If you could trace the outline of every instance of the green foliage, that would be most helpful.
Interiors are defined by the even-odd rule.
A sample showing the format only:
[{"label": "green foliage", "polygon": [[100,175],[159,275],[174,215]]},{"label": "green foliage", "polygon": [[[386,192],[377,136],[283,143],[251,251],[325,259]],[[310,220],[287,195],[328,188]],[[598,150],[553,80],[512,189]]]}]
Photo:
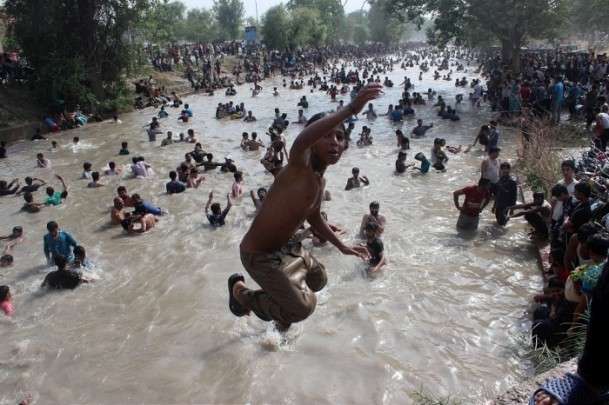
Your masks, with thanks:
[{"label": "green foliage", "polygon": [[68,104],[77,102],[85,106],[92,106],[97,99],[88,86],[89,76],[86,70],[84,60],[80,57],[56,60],[54,63],[47,64],[38,69],[39,80],[35,87],[35,91],[38,98],[41,102],[48,102],[58,98],[65,100]]},{"label": "green foliage", "polygon": [[146,32],[146,39],[154,43],[168,44],[174,41],[177,33],[181,27],[186,9],[186,5],[179,1],[157,0],[152,3],[152,7],[146,15],[144,28]]},{"label": "green foliage", "polygon": [[135,33],[154,4],[152,0],[53,0],[5,0],[4,8],[9,26],[9,34],[14,41],[19,44],[22,53],[36,70],[38,79],[34,85],[41,99],[47,102],[59,98],[77,101],[82,105],[91,107],[95,99],[103,101],[107,98],[106,87],[120,79],[124,71],[132,66]]},{"label": "green foliage", "polygon": [[290,17],[286,9],[282,4],[272,7],[262,16],[261,23],[261,28],[260,32],[264,42],[269,49],[284,49],[288,44],[288,35],[285,34],[290,31]]},{"label": "green foliage", "polygon": [[555,38],[558,34],[565,16],[565,0],[397,0],[385,0],[387,10],[390,14],[415,23],[420,27],[423,23],[426,16],[431,16],[433,23],[427,33],[430,42],[441,47],[454,40],[458,44],[472,44],[482,37],[491,37],[496,39],[503,45],[504,55],[515,57],[514,68],[518,66],[516,58],[525,38],[547,39]]},{"label": "green foliage", "polygon": [[375,43],[381,43],[388,46],[391,43],[399,42],[405,31],[405,26],[403,22],[394,17],[385,10],[385,0],[377,0],[372,4],[368,13],[368,26],[370,33],[370,40]]},{"label": "green foliage", "polygon": [[214,0],[213,8],[212,9],[219,24],[220,30],[220,37],[224,40],[235,39],[239,39],[243,37],[242,29],[243,30],[242,24],[245,11],[243,3],[239,0]]},{"label": "green foliage", "polygon": [[287,6],[288,10],[292,12],[299,8],[307,8],[316,10],[319,14],[318,24],[321,23],[325,28],[327,35],[336,40],[340,37],[340,34],[345,23],[344,7],[340,0],[289,0]]},{"label": "green foliage", "polygon": [[296,7],[291,14],[292,16],[289,42],[290,46],[295,47],[320,46],[325,43],[326,35],[326,26],[319,23],[321,19],[320,13],[317,9],[305,7]]},{"label": "green foliage", "polygon": [[179,35],[186,40],[198,43],[208,41],[217,41],[220,37],[219,33],[220,29],[219,25],[212,11],[204,8],[200,8],[198,9],[192,9],[188,11],[185,22],[182,24],[182,28]]},{"label": "green foliage", "polygon": [[450,394],[445,397],[438,397],[435,395],[428,392],[424,391],[422,385],[421,388],[411,394],[411,398],[415,403],[417,405],[462,405],[466,403],[461,400],[452,398]]}]

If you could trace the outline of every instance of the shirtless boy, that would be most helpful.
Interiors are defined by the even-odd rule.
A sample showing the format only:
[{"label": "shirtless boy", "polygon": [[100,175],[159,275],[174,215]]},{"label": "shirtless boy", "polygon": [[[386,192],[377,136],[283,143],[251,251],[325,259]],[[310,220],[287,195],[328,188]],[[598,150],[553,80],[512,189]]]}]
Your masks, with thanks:
[{"label": "shirtless boy", "polygon": [[314,116],[295,140],[291,148],[289,163],[278,174],[273,185],[240,246],[242,264],[250,275],[260,286],[261,290],[252,290],[246,287],[243,276],[237,272],[228,279],[229,295],[229,308],[235,316],[244,316],[252,312],[265,321],[274,321],[278,330],[286,330],[292,323],[303,321],[314,311],[316,304],[315,292],[321,290],[328,281],[324,266],[303,249],[299,235],[295,235],[305,220],[344,254],[367,258],[367,250],[361,246],[351,247],[344,245],[321,216],[320,209],[325,183],[324,174],[327,167],[338,162],[344,149],[345,135],[341,125],[343,121],[353,114],[357,114],[367,103],[377,97],[382,86],[378,84],[371,84],[362,88],[353,100],[347,107],[326,116],[322,114]]},{"label": "shirtless boy", "polygon": [[370,211],[370,214],[366,214],[363,216],[360,228],[360,235],[364,238],[366,235],[365,230],[366,224],[370,223],[374,223],[377,225],[376,236],[381,236],[385,229],[386,221],[386,216],[379,214],[380,204],[376,201],[371,202],[369,207]]},{"label": "shirtless boy", "polygon": [[359,174],[359,168],[355,167],[352,170],[352,174],[353,176],[348,179],[346,185],[345,190],[350,190],[354,188],[359,188],[363,182],[365,186],[369,185],[369,181],[367,177],[365,176],[360,177]]}]

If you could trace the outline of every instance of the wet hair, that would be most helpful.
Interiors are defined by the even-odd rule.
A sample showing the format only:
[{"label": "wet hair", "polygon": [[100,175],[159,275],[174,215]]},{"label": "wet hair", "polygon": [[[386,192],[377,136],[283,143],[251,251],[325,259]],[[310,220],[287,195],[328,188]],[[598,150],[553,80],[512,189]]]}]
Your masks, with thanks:
[{"label": "wet hair", "polygon": [[57,266],[59,270],[65,269],[69,261],[68,260],[66,256],[58,254],[58,255],[55,256],[54,261],[55,265]]},{"label": "wet hair", "polygon": [[109,161],[109,165],[108,163],[110,169],[113,169],[111,170],[115,169],[116,165],[115,162],[111,161],[110,163]]},{"label": "wet hair", "polygon": [[169,175],[170,179],[175,180],[177,177],[177,173],[173,170],[169,172]]},{"label": "wet hair", "polygon": [[260,194],[260,192],[265,191],[263,192],[267,192],[267,188],[263,187],[260,187],[257,191],[258,194]]},{"label": "wet hair", "polygon": [[233,176],[234,176],[235,181],[236,181],[240,178],[242,177],[243,173],[240,171],[236,171],[238,172],[235,172]]},{"label": "wet hair", "polygon": [[368,222],[365,226],[365,230],[370,230],[374,232],[376,232],[378,229],[378,225],[376,223],[372,222]]},{"label": "wet hair", "polygon": [[100,173],[96,171],[91,174],[93,182],[94,181],[98,181],[100,177]]},{"label": "wet hair", "polygon": [[360,171],[361,170],[357,167],[353,167],[352,169],[352,173],[359,173]]},{"label": "wet hair", "polygon": [[7,265],[11,265],[13,262],[13,256],[9,254],[5,254],[0,257],[0,261],[6,263]]},{"label": "wet hair", "polygon": [[598,233],[589,237],[586,241],[586,245],[589,251],[597,255],[603,256],[607,256],[607,252],[609,248],[609,237],[602,234]]},{"label": "wet hair", "polygon": [[3,285],[1,286],[0,287],[0,302],[5,301],[7,298],[8,294],[10,290],[10,286],[8,285]]},{"label": "wet hair", "polygon": [[548,281],[548,287],[551,288],[560,288],[564,289],[565,287],[565,280],[561,279],[563,278],[558,277],[554,276],[556,277],[551,277]]},{"label": "wet hair", "polygon": [[25,180],[26,184],[31,185],[33,181],[32,177],[29,176],[25,178]]},{"label": "wet hair", "polygon": [[85,257],[86,254],[84,246],[78,245],[73,250],[74,255],[76,256]]},{"label": "wet hair", "polygon": [[83,169],[86,171],[90,170],[92,168],[92,164],[89,162],[85,162],[83,165]]},{"label": "wet hair", "polygon": [[117,193],[124,192],[126,192],[127,191],[125,187],[123,186],[119,186],[117,189]]},{"label": "wet hair", "polygon": [[16,233],[22,234],[23,232],[23,228],[20,226],[14,226],[12,230],[13,234]]},{"label": "wet hair", "polygon": [[53,221],[49,221],[46,226],[48,231],[50,232],[59,228],[57,222]]},{"label": "wet hair", "polygon": [[213,203],[211,206],[211,210],[214,215],[217,215],[221,213],[221,207],[219,203]]},{"label": "wet hair", "polygon": [[378,201],[374,201],[370,203],[369,207],[371,208],[375,207],[380,208],[380,205]]}]

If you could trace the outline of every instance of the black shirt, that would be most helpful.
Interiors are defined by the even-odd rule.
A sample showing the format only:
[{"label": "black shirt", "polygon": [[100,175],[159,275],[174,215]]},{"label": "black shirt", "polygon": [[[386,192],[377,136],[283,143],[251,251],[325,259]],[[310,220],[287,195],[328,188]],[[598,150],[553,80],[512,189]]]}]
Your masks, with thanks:
[{"label": "black shirt", "polygon": [[37,191],[40,186],[40,184],[33,184],[31,185],[27,185],[23,187],[22,188],[20,191],[22,193],[29,192],[33,192]]},{"label": "black shirt", "polygon": [[372,242],[367,242],[366,246],[371,258],[370,259],[370,265],[376,265],[380,262],[381,258],[380,254],[384,251],[384,247],[383,243],[380,238],[376,237]]},{"label": "black shirt", "polygon": [[184,192],[186,188],[185,188],[184,184],[178,181],[171,181],[166,184],[166,190],[168,194],[180,193]]},{"label": "black shirt", "polygon": [[81,282],[82,278],[81,274],[73,270],[57,270],[47,274],[43,283],[45,285],[52,289],[73,289],[77,287]]}]

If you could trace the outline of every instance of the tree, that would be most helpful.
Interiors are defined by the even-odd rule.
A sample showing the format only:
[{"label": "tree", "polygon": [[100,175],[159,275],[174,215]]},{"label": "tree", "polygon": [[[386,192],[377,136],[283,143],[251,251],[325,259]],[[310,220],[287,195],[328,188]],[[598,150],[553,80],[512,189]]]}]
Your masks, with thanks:
[{"label": "tree", "polygon": [[556,37],[565,13],[564,0],[403,0],[386,0],[385,9],[389,14],[415,22],[420,27],[427,16],[431,16],[433,24],[426,34],[430,42],[442,47],[452,40],[459,44],[470,44],[474,38],[472,34],[492,37],[501,43],[504,60],[512,59],[512,69],[519,71],[520,48],[527,37],[545,39]]},{"label": "tree", "polygon": [[301,47],[320,46],[324,44],[326,39],[326,27],[322,24],[319,23],[321,19],[319,12],[317,9],[305,7],[296,7],[291,14],[291,25],[289,41],[290,46],[295,47]]},{"label": "tree", "polygon": [[286,35],[290,29],[290,18],[286,9],[282,4],[269,8],[266,13],[262,16],[261,23],[261,36],[268,49],[282,49],[288,46],[288,35]]},{"label": "tree", "polygon": [[184,39],[198,43],[209,41],[215,41],[220,38],[219,27],[214,15],[211,11],[204,8],[199,8],[197,9],[192,9],[188,11],[185,21],[182,25],[181,35]]},{"label": "tree", "polygon": [[170,2],[167,0],[153,2],[153,6],[146,16],[145,28],[147,40],[156,43],[166,44],[174,42],[177,38],[177,34],[183,24],[184,16],[186,9],[186,5],[179,1]]},{"label": "tree", "polygon": [[90,106],[97,100],[102,102],[120,92],[121,77],[125,70],[133,67],[134,51],[142,46],[130,41],[130,32],[134,32],[153,7],[154,0],[62,0],[60,7],[55,1],[41,0],[5,0],[4,8],[9,26],[9,35],[19,44],[23,54],[36,70],[37,80],[34,86],[41,100],[48,102],[61,97],[67,102]]},{"label": "tree", "polygon": [[399,42],[405,31],[405,26],[403,22],[385,12],[384,4],[384,0],[377,0],[372,4],[368,13],[368,27],[370,34],[370,40],[375,43],[381,43],[388,46],[391,43]]},{"label": "tree", "polygon": [[214,0],[214,4],[212,9],[224,35],[224,39],[238,39],[244,36],[242,32],[243,28],[242,24],[245,11],[243,3],[239,0]]},{"label": "tree", "polygon": [[332,36],[335,40],[339,39],[341,30],[345,20],[344,7],[340,0],[289,0],[287,6],[288,10],[292,12],[298,8],[310,8],[318,11],[320,17],[319,21],[326,27],[326,32]]}]

